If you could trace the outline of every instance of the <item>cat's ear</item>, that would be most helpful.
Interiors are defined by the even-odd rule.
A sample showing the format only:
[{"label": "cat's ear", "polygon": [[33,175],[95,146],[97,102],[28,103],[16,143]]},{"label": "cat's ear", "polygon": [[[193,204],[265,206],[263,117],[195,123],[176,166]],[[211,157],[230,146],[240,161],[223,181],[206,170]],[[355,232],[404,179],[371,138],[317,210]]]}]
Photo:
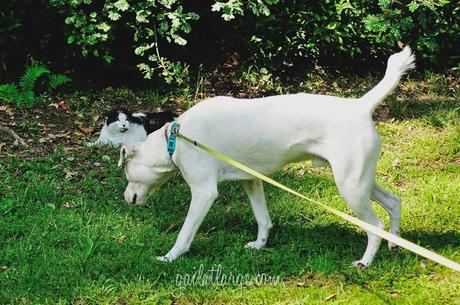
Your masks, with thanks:
[{"label": "cat's ear", "polygon": [[138,151],[137,148],[138,144],[125,144],[127,145],[123,145],[120,150],[120,157],[118,163],[118,167],[121,167],[126,159],[131,159],[136,155]]}]

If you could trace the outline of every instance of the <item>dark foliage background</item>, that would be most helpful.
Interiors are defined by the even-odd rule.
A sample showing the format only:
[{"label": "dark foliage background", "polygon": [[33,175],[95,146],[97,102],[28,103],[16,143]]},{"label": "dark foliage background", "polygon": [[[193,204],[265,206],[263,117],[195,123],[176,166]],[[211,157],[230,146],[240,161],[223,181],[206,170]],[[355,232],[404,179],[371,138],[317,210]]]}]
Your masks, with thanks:
[{"label": "dark foliage background", "polygon": [[409,1],[369,0],[288,1],[278,0],[227,1],[137,0],[133,1],[119,0],[17,0],[0,2],[0,83],[10,82],[18,78],[32,58],[45,64],[53,70],[66,73],[81,79],[103,80],[107,83],[142,83],[143,77],[175,85],[188,84],[190,72],[202,65],[209,70],[229,63],[262,66],[280,76],[298,75],[315,66],[331,67],[343,72],[360,70],[373,72],[375,64],[383,62],[391,52],[398,50],[398,43],[409,44],[416,50],[418,69],[440,70],[445,69],[458,69],[460,37],[460,10],[458,2],[445,0],[438,1],[418,0]]}]

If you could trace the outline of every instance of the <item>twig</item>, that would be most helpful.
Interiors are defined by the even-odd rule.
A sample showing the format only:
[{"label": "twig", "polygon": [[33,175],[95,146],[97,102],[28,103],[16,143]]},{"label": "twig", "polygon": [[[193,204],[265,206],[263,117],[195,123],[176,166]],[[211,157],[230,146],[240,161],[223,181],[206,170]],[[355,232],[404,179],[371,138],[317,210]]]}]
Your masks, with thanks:
[{"label": "twig", "polygon": [[15,139],[15,142],[17,142],[23,146],[25,147],[29,147],[29,146],[16,132],[9,128],[5,126],[1,126],[0,124],[0,132],[6,133],[7,134],[11,136]]},{"label": "twig", "polygon": [[173,231],[178,227],[180,223],[184,222],[185,219],[183,219],[179,221],[175,223],[174,223],[167,228],[163,233],[168,233]]}]

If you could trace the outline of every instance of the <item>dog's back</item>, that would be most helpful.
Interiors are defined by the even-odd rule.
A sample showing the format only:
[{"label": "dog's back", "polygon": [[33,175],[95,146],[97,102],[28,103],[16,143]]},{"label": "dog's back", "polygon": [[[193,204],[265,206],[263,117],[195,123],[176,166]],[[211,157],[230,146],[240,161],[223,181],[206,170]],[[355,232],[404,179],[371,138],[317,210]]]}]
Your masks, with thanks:
[{"label": "dog's back", "polygon": [[356,143],[357,149],[371,149],[359,146],[377,145],[379,141],[372,120],[372,111],[394,88],[403,74],[413,67],[414,58],[408,47],[401,52],[393,55],[389,59],[385,76],[381,82],[361,98],[351,99],[324,95],[298,94],[275,96],[253,99],[237,99],[229,97],[215,97],[199,103],[178,118],[182,133],[217,150],[234,157],[267,173],[285,164],[315,155],[327,158],[332,150],[329,143],[336,143],[334,149],[339,149],[342,142],[344,147],[349,143]]}]

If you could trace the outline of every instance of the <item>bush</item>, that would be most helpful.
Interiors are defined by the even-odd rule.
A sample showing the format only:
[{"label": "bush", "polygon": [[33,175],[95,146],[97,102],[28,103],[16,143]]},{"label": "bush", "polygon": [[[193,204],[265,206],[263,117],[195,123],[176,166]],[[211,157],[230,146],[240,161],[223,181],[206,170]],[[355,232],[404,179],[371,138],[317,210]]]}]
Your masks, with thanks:
[{"label": "bush", "polygon": [[[223,59],[213,54],[241,54],[241,60],[253,65],[284,73],[296,73],[314,65],[332,65],[342,70],[351,64],[372,66],[373,61],[382,61],[402,43],[409,44],[415,49],[418,59],[418,68],[454,67],[458,61],[456,45],[460,45],[460,7],[456,1],[444,0],[437,1],[421,0],[402,1],[338,0],[317,1],[257,0],[198,1],[170,0],[72,0],[2,1],[0,19],[0,64],[8,62],[19,49],[20,42],[27,42],[29,33],[34,33],[34,44],[27,44],[23,49],[41,60],[51,51],[59,49],[49,42],[64,40],[71,46],[61,55],[66,63],[72,62],[81,69],[82,59],[73,51],[77,50],[84,56],[101,58],[109,65],[119,64],[123,67],[135,67],[148,79],[160,77],[167,83],[179,85],[188,83],[189,64],[198,66],[204,59],[215,65]],[[48,27],[50,21],[66,26]]]},{"label": "bush", "polygon": [[[191,23],[199,19],[199,13],[184,10],[183,0],[161,0],[157,1],[145,0],[129,1],[125,0],[105,1],[102,5],[92,0],[73,0],[70,5],[64,0],[50,0],[51,4],[67,11],[66,24],[70,26],[71,32],[67,39],[69,44],[76,44],[81,47],[84,56],[90,54],[103,58],[108,64],[114,60],[113,44],[118,34],[122,31],[130,34],[129,48],[141,61],[136,65],[146,78],[151,79],[156,70],[167,83],[182,84],[188,78],[188,66],[180,61],[172,61],[161,54],[159,45],[166,44],[173,44],[184,47],[187,43],[186,36],[192,29]],[[222,15],[225,20],[232,20],[236,14],[242,14],[242,1],[231,0],[226,3],[215,2],[211,9],[215,11],[222,11]],[[269,14],[268,8],[263,0],[255,0],[248,3],[255,14]],[[264,0],[269,3],[277,2],[277,0]]]},{"label": "bush", "polygon": [[72,55],[72,51],[66,44],[63,28],[64,23],[64,19],[57,10],[49,5],[49,0],[16,0],[12,1],[0,1],[0,83],[17,79],[23,72],[24,67],[30,58],[38,59],[53,68],[58,66],[61,70],[68,63],[66,56]]},{"label": "bush", "polygon": [[460,8],[456,1],[437,1],[413,0],[409,2],[388,0],[370,1],[334,0],[336,1],[283,1],[272,8],[272,14],[266,18],[256,18],[254,31],[250,38],[255,55],[254,59],[260,63],[270,63],[278,67],[289,67],[308,62],[323,65],[346,66],[348,62],[360,64],[359,59],[369,60],[369,56],[381,59],[387,57],[401,42],[412,46],[418,57],[418,66],[435,67],[440,65],[452,67],[455,63],[456,46],[460,44]]},{"label": "bush", "polygon": [[20,78],[19,85],[8,83],[0,85],[0,99],[9,103],[15,103],[17,106],[30,108],[36,105],[36,99],[35,88],[38,81],[44,76],[48,76],[44,83],[46,90],[44,91],[51,91],[71,81],[71,79],[65,75],[61,74],[52,74],[47,67],[36,62],[32,61],[30,65],[26,67],[24,75]]}]

